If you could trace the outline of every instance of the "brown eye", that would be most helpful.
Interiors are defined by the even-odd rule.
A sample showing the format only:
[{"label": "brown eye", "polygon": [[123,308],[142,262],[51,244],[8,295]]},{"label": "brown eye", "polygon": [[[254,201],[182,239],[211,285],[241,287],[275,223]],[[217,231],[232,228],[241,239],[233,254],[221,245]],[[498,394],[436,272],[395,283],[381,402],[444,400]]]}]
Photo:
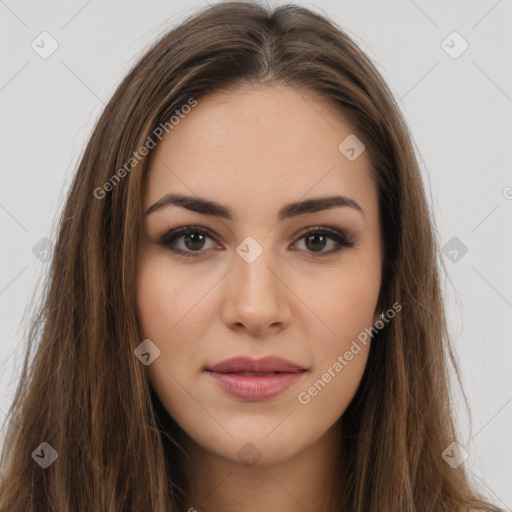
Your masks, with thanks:
[{"label": "brown eye", "polygon": [[[354,247],[356,243],[352,240],[349,240],[345,235],[337,231],[325,228],[316,228],[305,233],[300,239],[305,241],[304,244],[306,248],[306,252],[313,253],[312,256],[317,257],[327,256],[338,251],[343,247]],[[331,241],[334,248],[327,251],[323,251],[328,244],[329,240]]]},{"label": "brown eye", "polygon": [[[177,254],[189,257],[198,257],[203,251],[202,249],[205,247],[206,239],[214,240],[207,230],[203,228],[191,226],[179,228],[168,233],[160,239],[159,244],[169,249]],[[183,238],[182,247],[178,247],[178,242]]]},{"label": "brown eye", "polygon": [[[197,226],[185,226],[172,231],[163,236],[158,243],[175,253],[187,257],[196,257],[200,256],[202,252],[206,252],[205,246],[208,238],[215,242],[215,240],[209,231]],[[310,254],[313,257],[319,257],[328,256],[340,250],[344,247],[355,247],[355,241],[349,239],[342,233],[332,229],[320,228],[311,229],[301,236],[300,241],[304,240],[305,252]],[[324,250],[330,243],[332,247],[330,250]],[[216,248],[215,243],[209,248]]]},{"label": "brown eye", "polygon": [[192,232],[191,234],[185,235],[183,237],[185,246],[189,249],[194,251],[195,250],[199,250],[203,248],[205,240],[205,235],[201,233]]},{"label": "brown eye", "polygon": [[320,251],[324,248],[329,237],[322,234],[316,233],[305,236],[306,246],[313,251]]}]

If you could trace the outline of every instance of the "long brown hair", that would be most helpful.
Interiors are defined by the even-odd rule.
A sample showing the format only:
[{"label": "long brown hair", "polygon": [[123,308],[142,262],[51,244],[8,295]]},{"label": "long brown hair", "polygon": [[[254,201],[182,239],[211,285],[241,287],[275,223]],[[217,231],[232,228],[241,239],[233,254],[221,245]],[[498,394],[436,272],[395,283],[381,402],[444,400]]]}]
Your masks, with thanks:
[{"label": "long brown hair", "polygon": [[[164,35],[143,55],[120,84],[98,120],[80,162],[60,220],[55,249],[41,306],[34,316],[21,378],[9,414],[10,419],[2,453],[3,478],[0,489],[0,510],[16,512],[143,511],[176,512],[183,503],[184,485],[180,462],[186,456],[174,435],[174,426],[149,384],[145,366],[134,356],[134,349],[142,342],[135,298],[136,253],[141,239],[145,180],[151,154],[140,157],[139,149],[155,138],[159,125],[170,131],[169,121],[177,110],[213,91],[229,91],[241,84],[286,84],[299,90],[310,90],[332,102],[366,146],[378,188],[384,250],[383,275],[379,304],[384,311],[397,301],[403,309],[372,344],[366,369],[357,394],[342,417],[344,442],[340,485],[343,497],[337,510],[422,512],[498,510],[477,493],[463,464],[454,469],[442,459],[442,452],[456,439],[448,377],[450,364],[458,370],[449,339],[440,284],[440,262],[434,222],[411,138],[395,100],[376,68],[342,29],[321,15],[292,4],[271,9],[251,3],[229,2],[207,7]],[[35,463],[34,451],[48,449],[47,442],[59,456],[47,469]]]}]

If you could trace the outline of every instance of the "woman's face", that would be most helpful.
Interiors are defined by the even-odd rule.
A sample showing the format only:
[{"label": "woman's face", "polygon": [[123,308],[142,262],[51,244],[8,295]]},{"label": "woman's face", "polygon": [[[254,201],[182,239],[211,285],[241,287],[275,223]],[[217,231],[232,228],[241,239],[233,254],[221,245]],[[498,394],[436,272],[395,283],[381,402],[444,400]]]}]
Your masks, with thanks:
[{"label": "woman's face", "polygon": [[[146,238],[140,248],[137,281],[137,298],[144,336],[161,351],[148,368],[151,384],[170,415],[201,449],[239,463],[273,464],[291,458],[325,437],[346,409],[358,388],[367,360],[370,337],[361,336],[380,316],[376,309],[381,279],[381,248],[377,188],[370,174],[369,159],[350,129],[330,105],[310,93],[285,86],[240,88],[231,93],[216,93],[202,99],[172,129],[153,151],[144,206],[146,211],[171,193],[191,197],[185,204],[162,202],[145,215]],[[254,360],[273,355],[290,361],[295,367],[274,361],[265,366],[244,362],[221,368],[218,363],[241,356]],[[338,196],[350,199],[348,204],[315,207],[311,200]],[[169,232],[187,226],[197,226],[203,231],[180,233],[172,241]]]}]

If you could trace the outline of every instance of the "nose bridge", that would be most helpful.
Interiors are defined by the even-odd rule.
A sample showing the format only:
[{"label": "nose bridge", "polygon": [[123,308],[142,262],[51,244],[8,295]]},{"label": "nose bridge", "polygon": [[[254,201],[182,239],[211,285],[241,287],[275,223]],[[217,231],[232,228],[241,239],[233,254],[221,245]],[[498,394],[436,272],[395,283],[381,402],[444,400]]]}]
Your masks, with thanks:
[{"label": "nose bridge", "polygon": [[250,235],[236,247],[237,258],[234,270],[235,271],[234,278],[240,281],[241,288],[238,292],[248,293],[248,297],[254,295],[258,296],[262,294],[266,296],[259,298],[271,299],[274,295],[276,291],[276,278],[271,270],[276,266],[274,252],[271,246],[271,238],[267,237],[258,241]]},{"label": "nose bridge", "polygon": [[237,246],[232,270],[230,274],[227,290],[224,318],[225,322],[231,324],[244,324],[246,328],[253,331],[263,329],[268,325],[285,322],[288,318],[283,285],[275,274],[278,267],[276,255],[271,246],[271,237],[260,242],[249,236]]}]

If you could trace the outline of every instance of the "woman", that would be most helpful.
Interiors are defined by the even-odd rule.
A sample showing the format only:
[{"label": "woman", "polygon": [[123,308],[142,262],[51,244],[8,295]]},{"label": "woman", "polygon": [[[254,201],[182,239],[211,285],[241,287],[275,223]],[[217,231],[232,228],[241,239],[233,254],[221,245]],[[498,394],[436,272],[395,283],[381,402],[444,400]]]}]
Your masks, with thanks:
[{"label": "woman", "polygon": [[1,511],[191,511],[195,510],[436,511],[498,510],[473,489],[464,465],[464,448],[457,442],[448,389],[448,362],[455,365],[447,334],[437,263],[438,246],[415,154],[405,123],[387,86],[370,61],[341,29],[308,9],[284,5],[271,12],[257,5],[233,2],[208,7],[162,37],[128,73],[98,121],[80,163],[64,209],[45,299],[28,339],[39,343],[32,363],[28,355],[13,406],[2,459]]}]

